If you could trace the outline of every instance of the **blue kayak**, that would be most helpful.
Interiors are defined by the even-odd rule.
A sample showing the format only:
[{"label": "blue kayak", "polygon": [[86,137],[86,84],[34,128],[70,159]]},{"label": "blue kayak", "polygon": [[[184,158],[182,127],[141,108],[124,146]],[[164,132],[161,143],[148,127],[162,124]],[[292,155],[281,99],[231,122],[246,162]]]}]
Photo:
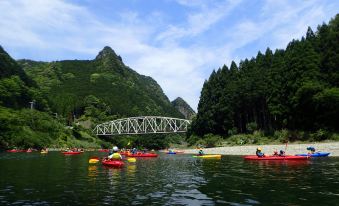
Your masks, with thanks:
[{"label": "blue kayak", "polygon": [[329,156],[330,153],[324,152],[316,152],[312,154],[296,154],[296,156],[303,156],[318,157],[325,157]]},{"label": "blue kayak", "polygon": [[167,152],[167,154],[176,154],[176,152]]}]

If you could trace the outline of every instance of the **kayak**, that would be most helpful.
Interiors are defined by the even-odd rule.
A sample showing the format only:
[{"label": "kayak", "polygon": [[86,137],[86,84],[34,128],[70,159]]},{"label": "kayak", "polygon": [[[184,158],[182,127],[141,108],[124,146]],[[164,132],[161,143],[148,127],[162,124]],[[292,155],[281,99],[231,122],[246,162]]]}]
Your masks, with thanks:
[{"label": "kayak", "polygon": [[10,150],[5,151],[7,152],[13,153],[22,152],[26,152],[26,150],[19,150],[14,149]]},{"label": "kayak", "polygon": [[90,164],[94,164],[100,161],[99,157],[91,157],[89,160],[89,162]]},{"label": "kayak", "polygon": [[290,155],[282,156],[271,156],[259,157],[255,155],[247,155],[249,156],[244,156],[244,159],[247,160],[307,160],[308,158],[308,156],[291,156],[293,155],[289,156]]},{"label": "kayak", "polygon": [[95,163],[99,162],[99,159],[89,159],[89,163],[91,164],[95,164]]},{"label": "kayak", "polygon": [[317,157],[326,157],[330,155],[330,153],[324,152],[315,152],[317,153],[309,154],[296,154],[296,156],[302,156]]},{"label": "kayak", "polygon": [[49,152],[47,151],[42,151],[39,153],[43,154],[47,154]]},{"label": "kayak", "polygon": [[221,158],[222,155],[196,155],[192,157],[199,158],[207,158],[205,159],[214,158]]},{"label": "kayak", "polygon": [[75,155],[80,154],[83,152],[78,152],[71,151],[67,152],[62,152],[62,154],[67,155]]},{"label": "kayak", "polygon": [[105,167],[106,166],[118,168],[122,167],[124,164],[124,162],[117,160],[103,160],[102,163]]},{"label": "kayak", "polygon": [[152,153],[138,153],[136,154],[128,154],[125,156],[132,157],[156,157],[159,155]]},{"label": "kayak", "polygon": [[165,154],[176,154],[176,152],[168,152]]},{"label": "kayak", "polygon": [[97,151],[102,152],[109,152],[109,149],[100,149]]}]

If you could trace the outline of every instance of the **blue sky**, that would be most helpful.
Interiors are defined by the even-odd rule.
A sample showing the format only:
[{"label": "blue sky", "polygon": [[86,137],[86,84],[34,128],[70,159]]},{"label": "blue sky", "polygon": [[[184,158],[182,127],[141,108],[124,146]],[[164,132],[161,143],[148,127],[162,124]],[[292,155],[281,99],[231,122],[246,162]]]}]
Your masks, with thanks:
[{"label": "blue sky", "polygon": [[315,30],[317,25],[328,21],[338,13],[339,1],[331,0],[142,0],[14,0],[0,0],[0,45],[16,59],[26,58],[36,60],[49,61],[69,59],[94,59],[97,53],[106,45],[112,47],[123,59],[126,64],[139,73],[153,77],[161,86],[168,97],[172,100],[178,96],[183,97],[195,110],[199,101],[200,93],[204,80],[208,78],[211,72],[224,64],[229,65],[233,59],[238,63],[241,59],[254,57],[259,50],[264,51],[268,46],[272,49],[284,48],[290,40],[302,38],[309,25]]}]

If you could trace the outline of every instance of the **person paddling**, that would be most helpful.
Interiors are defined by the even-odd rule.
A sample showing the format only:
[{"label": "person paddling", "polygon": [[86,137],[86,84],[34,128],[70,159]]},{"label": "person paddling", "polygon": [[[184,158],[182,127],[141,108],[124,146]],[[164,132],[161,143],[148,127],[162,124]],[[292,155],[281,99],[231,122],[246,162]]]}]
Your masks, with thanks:
[{"label": "person paddling", "polygon": [[285,151],[281,150],[280,149],[279,156],[285,156]]},{"label": "person paddling", "polygon": [[122,160],[122,156],[121,156],[119,152],[118,154],[118,150],[119,150],[117,146],[114,146],[113,149],[113,153],[108,156],[109,159],[114,160]]},{"label": "person paddling", "polygon": [[199,156],[203,156],[204,154],[203,149],[201,147],[198,153]]},{"label": "person paddling", "polygon": [[256,155],[259,157],[264,157],[265,156],[263,152],[262,154],[262,150],[259,146],[256,151]]},{"label": "person paddling", "polygon": [[133,148],[131,152],[132,154],[136,154],[137,153],[137,149],[135,148]]},{"label": "person paddling", "polygon": [[309,154],[314,154],[315,152],[315,148],[310,146],[310,147],[305,148],[309,151],[310,151]]}]

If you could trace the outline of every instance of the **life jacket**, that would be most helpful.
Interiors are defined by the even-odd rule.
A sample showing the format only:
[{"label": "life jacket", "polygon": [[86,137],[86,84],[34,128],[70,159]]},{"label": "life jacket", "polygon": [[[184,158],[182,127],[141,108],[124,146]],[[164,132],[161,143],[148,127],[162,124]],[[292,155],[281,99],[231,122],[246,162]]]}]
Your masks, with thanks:
[{"label": "life jacket", "polygon": [[121,155],[118,153],[113,153],[110,158],[113,159],[121,159]]}]

